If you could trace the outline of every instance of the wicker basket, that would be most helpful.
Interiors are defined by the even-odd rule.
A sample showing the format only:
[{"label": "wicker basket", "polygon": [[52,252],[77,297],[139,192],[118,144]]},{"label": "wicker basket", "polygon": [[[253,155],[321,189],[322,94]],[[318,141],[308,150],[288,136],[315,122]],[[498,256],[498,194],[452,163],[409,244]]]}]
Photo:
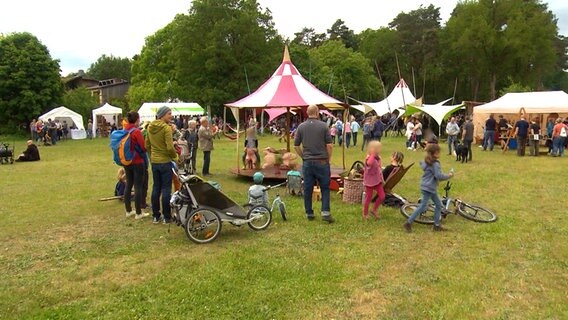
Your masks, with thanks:
[{"label": "wicker basket", "polygon": [[354,179],[345,178],[344,181],[343,202],[352,203],[361,203],[362,195],[365,189],[363,182],[363,179],[354,178]]}]

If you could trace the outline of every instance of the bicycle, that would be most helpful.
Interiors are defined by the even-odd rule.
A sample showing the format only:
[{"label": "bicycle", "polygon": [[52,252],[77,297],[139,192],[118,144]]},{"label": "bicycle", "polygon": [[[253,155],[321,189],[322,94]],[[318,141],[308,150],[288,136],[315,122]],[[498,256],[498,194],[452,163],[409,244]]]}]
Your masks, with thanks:
[{"label": "bicycle", "polygon": [[[497,221],[497,217],[495,213],[478,205],[470,204],[458,198],[450,198],[449,193],[452,184],[448,181],[444,187],[445,193],[442,200],[442,208],[441,215],[443,219],[449,214],[457,214],[469,220],[482,223],[488,223]],[[415,222],[423,224],[434,224],[434,214],[435,206],[431,203],[425,211],[416,218]],[[400,207],[401,214],[407,218],[411,216],[414,211],[420,204],[420,199],[418,203],[407,203]],[[450,205],[453,205],[454,209],[450,211]]]},{"label": "bicycle", "polygon": [[[253,202],[243,205],[246,209],[250,208],[250,211],[257,212],[267,212],[271,214],[274,212],[275,208],[279,208],[278,209],[283,220],[283,221],[287,221],[287,212],[285,203],[282,200],[279,193],[277,193],[275,198],[272,202],[270,209],[265,203],[262,203],[262,198],[253,198]],[[268,186],[262,189],[263,193],[267,192],[272,189],[278,188],[287,184],[287,181],[273,186]]]}]

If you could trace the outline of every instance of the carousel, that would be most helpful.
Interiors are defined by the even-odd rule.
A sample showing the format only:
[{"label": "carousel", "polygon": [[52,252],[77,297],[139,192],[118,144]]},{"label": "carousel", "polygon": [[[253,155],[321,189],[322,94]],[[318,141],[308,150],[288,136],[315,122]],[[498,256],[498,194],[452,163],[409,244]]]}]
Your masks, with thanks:
[{"label": "carousel", "polygon": [[[286,179],[289,171],[301,170],[301,161],[294,152],[291,152],[290,143],[290,114],[295,113],[305,113],[306,108],[311,105],[316,105],[323,111],[341,110],[344,118],[347,117],[349,105],[333,98],[322,92],[303,77],[291,61],[288,49],[285,46],[282,64],[276,70],[271,77],[254,92],[247,96],[237,101],[225,104],[235,117],[237,124],[235,131],[236,149],[236,166],[230,171],[238,176],[251,177],[256,171],[262,171],[266,179]],[[269,147],[259,150],[248,150],[253,148],[245,148],[245,163],[259,153],[261,162],[242,167],[240,135],[241,130],[239,116],[242,110],[267,110],[268,115],[277,114],[286,116],[285,134],[287,145],[285,149],[280,149]],[[345,159],[343,150],[343,167],[331,167],[332,178],[337,177],[345,170]]]}]

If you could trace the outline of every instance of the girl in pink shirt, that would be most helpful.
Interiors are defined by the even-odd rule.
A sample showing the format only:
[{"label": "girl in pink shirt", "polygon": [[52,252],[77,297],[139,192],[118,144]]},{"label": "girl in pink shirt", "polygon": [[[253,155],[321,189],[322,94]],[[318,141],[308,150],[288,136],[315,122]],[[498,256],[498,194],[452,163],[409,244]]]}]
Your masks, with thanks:
[{"label": "girl in pink shirt", "polygon": [[332,140],[333,144],[335,144],[335,139],[337,132],[336,125],[334,124],[331,126],[330,133]]},{"label": "girl in pink shirt", "polygon": [[368,143],[368,153],[365,162],[365,166],[363,182],[365,187],[365,199],[363,209],[363,219],[368,219],[369,209],[369,205],[372,199],[374,191],[376,191],[378,196],[371,212],[373,216],[377,219],[380,217],[377,211],[378,208],[385,198],[385,194],[383,186],[384,181],[383,179],[380,155],[381,149],[381,143],[375,140]]}]

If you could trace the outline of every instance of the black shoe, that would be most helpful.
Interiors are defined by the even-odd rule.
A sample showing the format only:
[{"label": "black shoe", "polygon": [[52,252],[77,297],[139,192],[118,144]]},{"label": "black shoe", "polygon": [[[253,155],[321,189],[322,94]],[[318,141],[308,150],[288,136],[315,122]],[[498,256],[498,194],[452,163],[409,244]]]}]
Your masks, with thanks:
[{"label": "black shoe", "polygon": [[407,233],[408,233],[412,232],[412,228],[410,223],[406,222],[403,225],[403,226]]},{"label": "black shoe", "polygon": [[444,228],[440,225],[436,226],[438,225],[434,225],[433,227],[433,231],[438,232],[444,231],[448,231],[448,229]]},{"label": "black shoe", "polygon": [[335,219],[330,215],[326,215],[328,216],[322,216],[322,221],[330,223],[330,224],[335,222]]},{"label": "black shoe", "polygon": [[159,224],[161,220],[160,218],[154,217],[153,218],[152,223],[155,224]]},{"label": "black shoe", "polygon": [[307,218],[310,222],[311,221],[315,220],[315,216],[311,215],[308,215]]},{"label": "black shoe", "polygon": [[172,223],[172,219],[164,219],[163,222],[163,224],[167,225],[168,224]]}]

